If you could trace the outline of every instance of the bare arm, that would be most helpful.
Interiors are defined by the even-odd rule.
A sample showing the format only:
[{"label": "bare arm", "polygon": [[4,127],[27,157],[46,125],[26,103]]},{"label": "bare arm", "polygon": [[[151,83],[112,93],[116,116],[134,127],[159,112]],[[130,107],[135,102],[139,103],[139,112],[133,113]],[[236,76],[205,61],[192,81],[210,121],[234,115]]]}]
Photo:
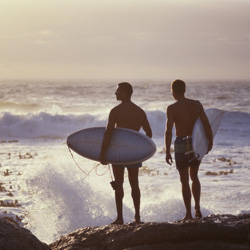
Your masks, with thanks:
[{"label": "bare arm", "polygon": [[213,136],[211,127],[208,119],[205,112],[204,111],[203,106],[202,108],[202,112],[201,110],[200,118],[203,124],[205,131],[208,141],[209,145],[208,146],[208,152],[212,149],[213,145]]},{"label": "bare arm", "polygon": [[142,127],[148,137],[152,138],[152,131],[148,120],[146,115],[145,113],[145,117],[143,122]]},{"label": "bare arm", "polygon": [[105,154],[109,146],[111,140],[115,125],[115,116],[113,111],[111,109],[110,115],[109,113],[108,125],[107,123],[106,129],[104,133],[102,144],[101,148],[100,157],[99,159],[102,164],[107,164],[106,159],[106,158]]},{"label": "bare arm", "polygon": [[165,141],[166,157],[166,161],[170,166],[173,162],[172,157],[170,152],[170,148],[172,140],[172,129],[174,124],[173,113],[170,107],[168,107],[167,110],[167,119],[165,135]]}]

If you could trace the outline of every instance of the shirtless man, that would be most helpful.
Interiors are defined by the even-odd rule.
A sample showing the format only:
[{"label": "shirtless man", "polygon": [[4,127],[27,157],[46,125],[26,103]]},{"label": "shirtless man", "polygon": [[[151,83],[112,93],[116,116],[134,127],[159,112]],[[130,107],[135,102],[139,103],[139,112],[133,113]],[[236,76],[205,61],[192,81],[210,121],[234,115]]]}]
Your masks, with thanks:
[{"label": "shirtless man", "polygon": [[[131,97],[133,92],[133,88],[128,82],[119,83],[115,94],[118,101],[121,101],[121,104],[113,108],[110,112],[108,122],[104,136],[100,156],[100,162],[103,164],[107,164],[106,161],[105,153],[108,147],[113,133],[114,127],[126,128],[138,131],[142,127],[148,137],[152,138],[152,131],[145,112],[131,101]],[[126,166],[127,168],[130,185],[132,190],[131,196],[132,195],[135,211],[135,223],[140,223],[140,193],[138,177],[139,167],[143,166],[140,162],[139,164],[119,166],[113,165],[112,166],[116,186],[115,191],[115,197],[117,213],[117,219],[111,224],[123,224],[123,217],[122,202],[124,194],[123,186],[124,176],[124,170]]]},{"label": "shirtless man", "polygon": [[213,143],[213,139],[211,127],[202,105],[199,101],[185,98],[185,83],[181,80],[175,80],[172,84],[172,95],[177,102],[167,107],[167,121],[165,134],[166,156],[166,162],[170,165],[173,163],[170,151],[170,147],[172,140],[172,129],[174,124],[176,130],[175,151],[175,160],[177,169],[178,169],[182,186],[182,194],[186,210],[186,214],[184,220],[192,219],[191,206],[191,192],[189,184],[189,174],[192,181],[192,192],[195,203],[195,217],[199,218],[203,217],[200,211],[200,194],[201,186],[198,177],[198,173],[200,161],[196,160],[193,153],[186,153],[192,151],[192,133],[195,122],[198,118],[200,118],[204,126],[209,145],[208,148],[208,152],[212,149]]}]

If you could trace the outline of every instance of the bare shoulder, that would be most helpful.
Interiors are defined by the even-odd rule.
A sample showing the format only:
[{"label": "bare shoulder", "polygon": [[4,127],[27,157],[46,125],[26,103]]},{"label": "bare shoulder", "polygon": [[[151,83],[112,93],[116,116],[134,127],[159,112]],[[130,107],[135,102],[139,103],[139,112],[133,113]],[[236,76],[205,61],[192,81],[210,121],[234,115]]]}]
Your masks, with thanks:
[{"label": "bare shoulder", "polygon": [[111,109],[111,112],[116,113],[114,112],[119,112],[119,111],[121,108],[121,104],[120,104],[116,106]]},{"label": "bare shoulder", "polygon": [[198,106],[202,107],[202,105],[200,101],[198,100],[193,100],[194,103]]},{"label": "bare shoulder", "polygon": [[116,118],[117,114],[119,114],[121,109],[120,105],[116,105],[118,106],[113,107],[110,112],[109,116],[114,118],[115,116]]},{"label": "bare shoulder", "polygon": [[136,104],[132,102],[130,103],[134,106],[133,107],[139,110],[144,112],[144,110]]},{"label": "bare shoulder", "polygon": [[186,98],[187,101],[194,104],[195,105],[201,105],[200,101],[198,100]]},{"label": "bare shoulder", "polygon": [[201,110],[203,109],[203,107],[200,101],[199,100],[187,99],[186,99],[189,104],[190,105],[194,108]]},{"label": "bare shoulder", "polygon": [[171,111],[174,110],[177,105],[177,102],[176,102],[172,104],[167,107],[167,111]]},{"label": "bare shoulder", "polygon": [[144,110],[140,107],[134,103],[132,101],[131,104],[130,108],[129,108],[131,112],[136,113],[136,114],[145,116],[146,114]]},{"label": "bare shoulder", "polygon": [[167,113],[169,114],[173,113],[177,110],[179,105],[178,106],[178,102],[176,102],[172,104],[167,107]]}]

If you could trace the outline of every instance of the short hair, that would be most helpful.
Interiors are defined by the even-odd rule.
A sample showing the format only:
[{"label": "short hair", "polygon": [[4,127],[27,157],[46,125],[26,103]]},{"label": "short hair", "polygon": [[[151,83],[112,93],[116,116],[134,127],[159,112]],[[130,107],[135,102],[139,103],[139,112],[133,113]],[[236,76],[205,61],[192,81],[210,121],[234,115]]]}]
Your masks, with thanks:
[{"label": "short hair", "polygon": [[121,91],[125,91],[128,96],[131,97],[133,92],[133,88],[131,84],[127,82],[122,82],[117,85],[120,87]]},{"label": "short hair", "polygon": [[178,79],[174,81],[173,81],[171,85],[172,87],[173,92],[177,94],[184,94],[186,90],[186,86],[185,82],[179,79]]}]

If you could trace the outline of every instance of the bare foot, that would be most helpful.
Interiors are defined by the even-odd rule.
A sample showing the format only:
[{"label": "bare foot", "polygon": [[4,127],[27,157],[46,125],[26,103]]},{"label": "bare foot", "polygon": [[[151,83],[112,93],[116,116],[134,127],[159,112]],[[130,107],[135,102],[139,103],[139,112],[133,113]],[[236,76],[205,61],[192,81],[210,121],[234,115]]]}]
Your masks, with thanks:
[{"label": "bare foot", "polygon": [[181,220],[185,221],[193,219],[192,216],[193,215],[187,215]]},{"label": "bare foot", "polygon": [[117,219],[110,224],[112,225],[120,225],[124,224],[124,223],[123,219]]},{"label": "bare foot", "polygon": [[133,222],[133,224],[140,224],[144,223],[140,220],[140,216],[137,217],[136,216]]},{"label": "bare foot", "polygon": [[198,219],[202,218],[202,215],[200,210],[196,210],[195,213],[195,217]]}]

